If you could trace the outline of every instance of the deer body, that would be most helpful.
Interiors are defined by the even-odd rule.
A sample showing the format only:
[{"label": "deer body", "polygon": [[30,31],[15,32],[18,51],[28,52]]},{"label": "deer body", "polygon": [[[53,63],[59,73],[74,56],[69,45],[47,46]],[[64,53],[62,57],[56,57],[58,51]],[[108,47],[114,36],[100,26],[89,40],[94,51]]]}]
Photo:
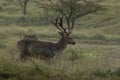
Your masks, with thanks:
[{"label": "deer body", "polygon": [[[17,45],[19,46],[18,48],[20,51],[20,59],[21,61],[27,58],[28,57],[33,57],[43,59],[51,59],[57,55],[58,55],[63,52],[65,48],[66,50],[68,42],[65,40],[67,39],[61,38],[57,43],[47,42],[37,40],[37,41],[33,39],[34,40],[27,39],[23,39],[19,41],[18,41]],[[76,44],[74,42],[71,44]],[[23,46],[20,46],[21,44]],[[20,50],[21,49],[23,50]]]},{"label": "deer body", "polygon": [[[54,24],[57,26],[57,28],[62,32],[59,32],[60,37],[61,36],[60,40],[56,43],[50,42],[41,41],[34,39],[25,38],[17,42],[17,47],[20,53],[20,61],[24,61],[29,57],[33,57],[42,59],[47,60],[49,60],[53,58],[57,55],[58,55],[67,48],[68,43],[69,44],[73,44],[71,45],[75,44],[74,40],[71,38],[69,34],[71,33],[66,32],[66,28],[65,30],[62,25],[62,21],[59,23],[61,23],[61,27],[58,27],[58,26],[57,23]],[[57,20],[56,18],[56,23],[57,22],[58,18]],[[60,20],[62,20],[61,17]]]}]

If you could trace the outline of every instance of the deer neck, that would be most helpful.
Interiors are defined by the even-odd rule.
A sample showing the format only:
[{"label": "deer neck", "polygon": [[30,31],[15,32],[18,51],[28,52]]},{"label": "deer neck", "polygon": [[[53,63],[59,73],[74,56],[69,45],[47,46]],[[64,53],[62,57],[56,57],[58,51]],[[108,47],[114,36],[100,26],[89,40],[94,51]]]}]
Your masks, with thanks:
[{"label": "deer neck", "polygon": [[60,52],[67,48],[67,43],[65,38],[61,38],[56,44],[56,50]]}]

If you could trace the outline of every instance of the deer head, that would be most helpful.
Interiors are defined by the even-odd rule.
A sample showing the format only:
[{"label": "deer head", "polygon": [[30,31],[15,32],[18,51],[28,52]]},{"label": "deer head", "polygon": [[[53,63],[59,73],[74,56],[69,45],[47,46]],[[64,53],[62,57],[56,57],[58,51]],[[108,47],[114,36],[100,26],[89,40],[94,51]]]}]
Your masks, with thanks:
[{"label": "deer head", "polygon": [[75,43],[75,42],[71,36],[70,34],[73,32],[70,30],[66,30],[69,28],[65,28],[63,25],[63,17],[57,17],[55,21],[53,22],[52,22],[59,31],[60,32],[58,32],[62,39],[64,39],[67,44],[71,44],[74,45]]}]

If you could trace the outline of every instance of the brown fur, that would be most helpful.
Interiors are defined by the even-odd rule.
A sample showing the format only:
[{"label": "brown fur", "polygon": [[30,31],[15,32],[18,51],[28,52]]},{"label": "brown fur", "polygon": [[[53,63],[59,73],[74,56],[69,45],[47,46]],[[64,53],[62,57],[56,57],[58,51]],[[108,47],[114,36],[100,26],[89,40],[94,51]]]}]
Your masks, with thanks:
[{"label": "brown fur", "polygon": [[35,34],[31,34],[27,35],[29,34],[25,35],[24,34],[23,39],[17,42],[17,47],[18,51],[20,54],[19,53],[20,58],[19,56],[20,60],[21,61],[23,61],[28,58],[26,57],[28,54],[27,46],[26,43],[21,43],[22,40],[32,40],[38,40],[37,36]]},{"label": "brown fur", "polygon": [[65,49],[67,48],[67,44],[75,44],[75,43],[72,39],[71,37],[68,43],[68,39],[65,38],[67,37],[63,37],[56,43],[42,41],[31,39],[23,39],[17,42],[18,49],[20,53],[20,61],[25,61],[28,57],[32,57],[44,59],[50,59],[54,57],[54,56],[59,54],[60,53]]}]

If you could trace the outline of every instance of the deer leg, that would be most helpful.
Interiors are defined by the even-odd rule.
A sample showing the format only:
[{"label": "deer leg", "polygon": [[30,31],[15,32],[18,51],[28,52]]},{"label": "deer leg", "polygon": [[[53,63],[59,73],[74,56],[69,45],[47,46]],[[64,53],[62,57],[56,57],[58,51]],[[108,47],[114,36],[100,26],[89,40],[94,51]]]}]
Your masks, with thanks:
[{"label": "deer leg", "polygon": [[21,62],[25,62],[26,61],[28,56],[26,52],[25,51],[21,51],[19,55],[18,61],[19,59]]},{"label": "deer leg", "polygon": [[25,62],[26,58],[24,54],[22,52],[20,55],[20,60],[21,62]]},{"label": "deer leg", "polygon": [[28,49],[25,47],[24,47],[20,49],[19,59],[21,62],[25,62],[26,61],[28,56],[29,56]]}]

